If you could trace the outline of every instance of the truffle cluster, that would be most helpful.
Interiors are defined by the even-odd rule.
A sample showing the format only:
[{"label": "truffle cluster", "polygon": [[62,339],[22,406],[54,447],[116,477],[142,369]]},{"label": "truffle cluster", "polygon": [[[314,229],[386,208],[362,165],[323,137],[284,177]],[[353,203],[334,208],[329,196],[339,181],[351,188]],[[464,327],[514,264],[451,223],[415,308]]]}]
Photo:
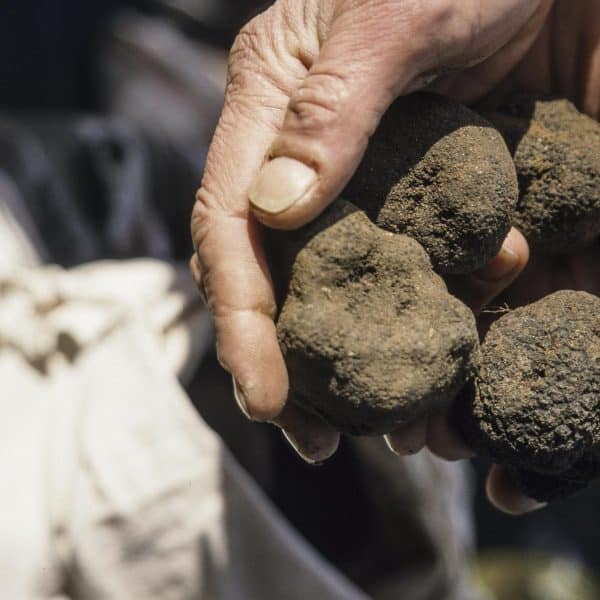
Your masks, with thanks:
[{"label": "truffle cluster", "polygon": [[582,292],[560,292],[503,316],[493,325],[480,350],[474,315],[449,293],[440,274],[469,274],[495,257],[512,223],[521,228],[536,253],[563,252],[600,237],[600,126],[580,113],[568,102],[518,95],[486,120],[464,106],[431,94],[417,94],[398,100],[384,118],[345,194],[314,222],[291,235],[272,235],[279,260],[276,282],[282,291],[277,329],[290,377],[291,399],[343,431],[354,434],[387,433],[399,425],[447,408],[462,390],[460,406],[462,431],[478,451],[513,469],[516,480],[534,497],[548,499],[579,489],[600,471],[600,321],[600,299]]}]

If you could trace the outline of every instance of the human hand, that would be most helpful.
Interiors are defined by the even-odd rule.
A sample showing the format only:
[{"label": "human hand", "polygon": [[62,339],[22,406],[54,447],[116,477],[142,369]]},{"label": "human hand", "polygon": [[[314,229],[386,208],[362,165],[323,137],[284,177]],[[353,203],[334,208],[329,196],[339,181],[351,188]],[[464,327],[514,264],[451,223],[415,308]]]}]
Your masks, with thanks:
[{"label": "human hand", "polygon": [[[446,0],[396,2],[392,0],[280,0],[245,27],[232,48],[225,105],[208,157],[206,171],[191,220],[196,253],[191,266],[215,318],[219,359],[234,377],[237,400],[250,418],[278,423],[303,458],[318,463],[334,453],[340,434],[287,401],[288,381],[273,322],[276,308],[271,280],[261,242],[260,223],[283,230],[301,226],[319,214],[341,191],[355,169],[380,118],[396,96],[412,92],[431,82],[440,90],[468,103],[485,97],[520,66],[540,36],[553,4],[550,0],[509,0],[453,2]],[[497,294],[513,280],[527,261],[527,248],[521,236],[513,230],[500,256],[481,272],[456,284],[474,309]],[[433,450],[455,459],[467,452],[456,445],[442,418],[410,425],[389,436],[390,445],[400,452],[415,452],[427,442]]]}]

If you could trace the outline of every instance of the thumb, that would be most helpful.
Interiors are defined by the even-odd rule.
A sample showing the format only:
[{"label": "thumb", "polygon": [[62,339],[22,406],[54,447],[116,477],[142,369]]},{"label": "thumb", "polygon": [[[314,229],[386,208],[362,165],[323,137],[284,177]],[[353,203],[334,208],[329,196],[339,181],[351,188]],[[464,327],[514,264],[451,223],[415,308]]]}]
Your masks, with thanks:
[{"label": "thumb", "polygon": [[[415,60],[415,51],[408,42],[399,49],[398,38],[411,39],[402,33],[402,20],[388,19],[385,32],[380,24],[386,20],[368,13],[370,24],[365,27],[356,10],[346,9],[333,23],[327,38],[303,80],[291,95],[282,127],[271,148],[269,157],[251,186],[249,195],[256,217],[265,224],[274,228],[289,229],[301,226],[313,219],[341,192],[355,170],[382,115],[397,96],[415,87],[414,81],[419,70],[419,60]],[[374,6],[370,11],[378,12]]]},{"label": "thumb", "polygon": [[316,217],[342,190],[356,168],[381,117],[395,98],[423,87],[441,73],[474,65],[482,62],[507,46],[523,27],[532,21],[540,26],[552,4],[551,0],[506,0],[491,2],[453,2],[449,0],[412,1],[384,0],[331,0],[318,3],[322,10],[312,39],[304,47],[319,48],[317,55],[294,48],[292,55],[307,68],[307,73],[291,95],[282,127],[271,148],[269,157],[251,186],[249,195],[256,217],[266,225],[283,229],[297,228]]}]

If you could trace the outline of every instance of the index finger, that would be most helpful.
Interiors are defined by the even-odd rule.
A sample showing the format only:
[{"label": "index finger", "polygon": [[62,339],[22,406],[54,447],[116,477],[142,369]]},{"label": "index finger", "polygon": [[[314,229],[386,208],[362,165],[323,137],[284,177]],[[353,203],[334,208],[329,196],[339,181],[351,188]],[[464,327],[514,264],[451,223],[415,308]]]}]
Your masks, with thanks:
[{"label": "index finger", "polygon": [[235,378],[238,398],[248,416],[261,420],[271,420],[281,411],[287,398],[288,379],[273,320],[276,308],[272,284],[260,239],[260,228],[249,211],[248,190],[253,179],[261,166],[283,118],[289,97],[288,90],[297,75],[264,63],[269,58],[256,53],[259,46],[267,54],[271,41],[259,39],[262,30],[250,24],[238,38],[231,52],[229,77],[224,108],[209,151],[205,172],[192,215],[192,234],[201,272],[202,286],[215,321],[219,361]]}]

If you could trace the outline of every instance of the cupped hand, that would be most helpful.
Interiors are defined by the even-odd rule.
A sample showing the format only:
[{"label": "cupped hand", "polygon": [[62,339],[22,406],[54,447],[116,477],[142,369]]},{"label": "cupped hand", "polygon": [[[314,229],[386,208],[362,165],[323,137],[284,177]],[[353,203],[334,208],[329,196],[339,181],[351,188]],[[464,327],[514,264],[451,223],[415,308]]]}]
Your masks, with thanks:
[{"label": "cupped hand", "polygon": [[[238,36],[231,51],[225,104],[213,141],[192,217],[192,233],[196,250],[191,267],[215,319],[219,361],[233,375],[235,395],[247,417],[277,423],[301,456],[310,462],[321,462],[335,451],[340,435],[319,420],[288,402],[288,379],[273,320],[276,312],[273,287],[261,241],[261,223],[274,228],[293,229],[313,219],[339,194],[354,171],[381,116],[396,97],[429,86],[470,104],[505,86],[521,87],[529,69],[539,80],[544,74],[537,63],[546,60],[545,37],[556,10],[551,0],[433,0],[426,2],[418,0],[280,0],[248,24]],[[480,272],[454,283],[464,299],[477,310],[512,282],[527,262],[527,245],[514,229],[499,256]],[[453,459],[468,453],[441,417],[406,427],[388,436],[390,446],[401,452],[414,452],[427,442],[434,451]],[[573,4],[586,6],[583,0],[571,4],[567,21],[572,22]]]}]

